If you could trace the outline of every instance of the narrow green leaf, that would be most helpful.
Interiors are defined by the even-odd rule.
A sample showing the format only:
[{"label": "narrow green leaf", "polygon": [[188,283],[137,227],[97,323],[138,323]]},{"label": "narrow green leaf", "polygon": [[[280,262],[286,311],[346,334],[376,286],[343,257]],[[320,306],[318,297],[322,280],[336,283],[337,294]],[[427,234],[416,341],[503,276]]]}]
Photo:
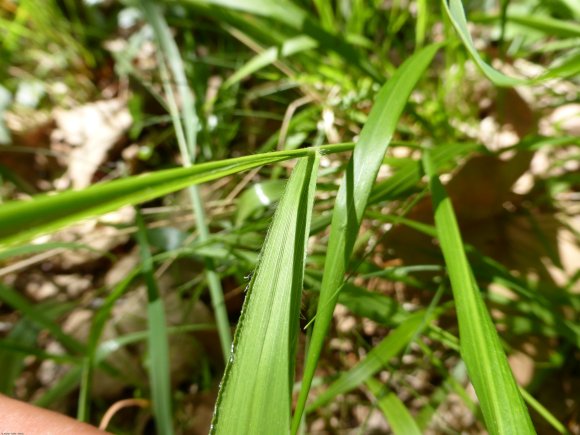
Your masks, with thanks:
[{"label": "narrow green leaf", "polygon": [[[496,86],[505,87],[536,83],[556,77],[567,77],[576,73],[579,69],[577,56],[570,59],[563,64],[547,71],[541,75],[532,79],[517,78],[508,76],[496,70],[482,59],[474,45],[468,29],[465,13],[461,0],[442,0],[443,7],[452,23],[469,54],[480,69]],[[580,25],[573,23],[547,17],[524,16],[515,14],[507,14],[506,19],[514,23],[544,32],[549,36],[558,35],[562,37],[580,37]],[[500,16],[486,18],[494,20],[500,18]]]},{"label": "narrow green leaf", "polygon": [[208,4],[257,15],[282,23],[310,37],[322,48],[333,51],[341,56],[347,64],[352,65],[369,75],[376,81],[382,81],[381,75],[361,52],[347,42],[343,38],[328,31],[321,26],[318,21],[312,18],[308,12],[296,4],[286,0],[271,1],[267,0],[247,0],[243,1],[229,0],[183,0],[188,3],[198,4]]},{"label": "narrow green leaf", "polygon": [[[420,161],[409,160],[411,161],[404,161],[392,176],[378,183],[373,187],[369,201],[369,204],[374,204],[386,200],[391,200],[403,195],[407,194],[418,185],[423,174],[423,170]],[[449,144],[443,144],[434,149],[433,159],[437,167],[447,165],[458,157],[463,156],[481,146],[475,143],[451,143]]]},{"label": "narrow green leaf", "polygon": [[229,87],[262,68],[275,62],[281,58],[290,56],[299,52],[305,51],[317,47],[318,43],[310,37],[302,35],[284,41],[279,47],[271,47],[258,54],[240,68],[224,82],[224,87]]},{"label": "narrow green leaf", "polygon": [[24,361],[27,353],[18,351],[18,349],[12,349],[10,345],[15,344],[25,348],[27,347],[36,352],[41,352],[36,348],[39,329],[29,318],[24,317],[16,323],[6,338],[0,341],[0,372],[2,375],[0,378],[0,393],[11,396],[16,382],[20,376],[25,366]]},{"label": "narrow green leaf", "polygon": [[136,220],[138,228],[137,237],[139,244],[143,276],[147,287],[148,303],[147,310],[148,332],[148,369],[155,420],[158,433],[170,435],[174,433],[172,420],[172,395],[170,377],[169,346],[164,304],[160,294],[154,274],[153,263],[144,222],[139,210],[137,210]]},{"label": "narrow green leaf", "polygon": [[69,371],[61,378],[48,390],[33,402],[37,406],[44,407],[48,407],[77,388],[81,378],[82,370],[81,365],[76,365],[71,367]]},{"label": "narrow green leaf", "polygon": [[14,309],[19,311],[34,323],[46,329],[64,346],[70,351],[80,354],[85,352],[85,346],[73,337],[65,333],[57,322],[49,314],[44,306],[39,306],[32,303],[19,293],[10,287],[0,284],[0,300],[10,306]]},{"label": "narrow green leaf", "polygon": [[258,265],[248,290],[234,340],[234,346],[220,390],[212,427],[212,433],[227,434],[286,433],[290,426],[291,402],[300,305],[306,244],[308,238],[318,162],[318,155],[299,161],[295,168],[276,211],[264,245]]},{"label": "narrow green leaf", "polygon": [[[580,328],[576,323],[561,316],[554,316],[550,314],[559,309],[556,297],[558,289],[553,289],[549,292],[540,293],[533,289],[522,279],[513,276],[511,272],[498,262],[482,254],[469,244],[465,244],[464,248],[470,255],[476,266],[477,276],[491,281],[506,288],[513,290],[520,297],[530,301],[530,308],[526,313],[526,318],[540,326],[553,324],[561,335],[567,339],[575,346],[580,346]],[[398,216],[386,215],[374,212],[367,212],[369,217],[385,222],[391,222],[397,224],[402,224],[431,237],[438,237],[437,231],[433,226]]]},{"label": "narrow green leaf", "polygon": [[545,16],[524,15],[512,14],[508,14],[507,20],[532,29],[540,31],[551,37],[557,36],[567,38],[569,37],[576,38],[580,37],[580,25],[576,23],[553,18]]},{"label": "narrow green leaf", "polygon": [[[151,0],[140,0],[139,3],[145,17],[152,27],[161,50],[158,55],[160,72],[162,76],[164,88],[166,94],[169,112],[173,121],[178,144],[185,168],[189,166],[196,160],[197,149],[197,134],[198,120],[195,108],[195,98],[189,87],[183,62],[178,47],[173,38],[161,10],[156,3]],[[181,107],[178,106],[172,87],[168,69],[169,69],[181,102]]]},{"label": "narrow green leaf", "polygon": [[421,431],[414,419],[407,408],[394,392],[389,391],[385,391],[385,387],[380,382],[373,378],[369,378],[365,383],[371,392],[377,399],[379,409],[382,411],[390,425],[392,430],[395,435],[421,435]]},{"label": "narrow green leaf", "polygon": [[56,230],[83,219],[109,212],[126,205],[134,205],[176,191],[193,184],[199,184],[263,165],[315,154],[318,150],[328,153],[339,152],[352,149],[352,145],[341,144],[288,151],[281,151],[199,164],[193,167],[165,170],[113,181],[93,186],[80,191],[69,191],[54,195],[38,195],[31,200],[7,202],[0,209],[0,246],[24,241],[41,234]]},{"label": "narrow green leaf", "polygon": [[394,298],[358,287],[350,283],[345,283],[340,293],[338,302],[346,307],[353,313],[358,316],[368,318],[380,324],[387,325],[399,324],[409,315],[398,303]]},{"label": "narrow green leaf", "polygon": [[107,258],[113,261],[117,258],[109,252],[96,249],[86,244],[70,242],[48,242],[50,243],[32,244],[7,249],[0,252],[0,260],[21,256],[28,255],[55,249],[61,249],[78,250],[83,249]]},{"label": "narrow green leaf", "polygon": [[440,45],[431,45],[417,52],[406,61],[379,92],[375,104],[363,129],[338,191],[332,218],[331,230],[319,302],[311,342],[309,348],[301,390],[292,425],[292,432],[296,433],[298,429],[316,367],[326,336],[352,250],[371,191],[386,150],[395,131],[398,120],[406,104],[408,97],[432,60]]},{"label": "narrow green leaf", "polygon": [[[139,331],[112,338],[105,341],[99,345],[96,354],[96,362],[103,362],[110,354],[123,347],[146,340],[148,339],[149,331]],[[168,335],[184,334],[189,332],[208,331],[215,330],[216,328],[214,324],[186,324],[167,328]]]},{"label": "narrow green leaf", "polygon": [[383,368],[394,357],[400,352],[405,349],[410,342],[416,335],[417,330],[425,323],[425,312],[418,312],[408,318],[368,353],[364,360],[363,360],[350,370],[342,375],[322,393],[307,407],[306,412],[308,413],[328,403],[338,395],[343,394],[361,385]]},{"label": "narrow green leaf", "polygon": [[[26,356],[32,355],[41,360],[51,360],[58,363],[65,364],[79,364],[80,358],[71,355],[41,351],[38,346],[37,335],[34,336],[30,335],[22,340],[18,337],[14,336],[10,336],[5,339],[0,339],[0,368],[4,374],[0,381],[0,392],[8,395],[12,395],[12,390],[20,376],[21,371],[25,369],[24,360]],[[17,355],[21,360],[17,359]]]},{"label": "narrow green leaf", "polygon": [[334,29],[337,25],[337,20],[335,17],[332,3],[326,0],[314,0],[314,4],[318,12],[319,17],[321,23],[325,29]]},{"label": "narrow green leaf", "polygon": [[[141,5],[145,16],[154,30],[160,48],[157,58],[170,113],[182,159],[182,163],[185,168],[192,166],[196,159],[197,153],[197,132],[200,127],[195,108],[195,96],[188,83],[184,64],[177,44],[171,35],[171,31],[161,11],[152,0],[141,0]],[[217,324],[224,361],[226,361],[232,343],[230,325],[224,300],[224,294],[220,278],[211,259],[205,257],[204,262],[205,267],[204,271]],[[198,237],[202,242],[208,239],[210,233],[206,218],[205,208],[199,191],[196,185],[191,185],[187,187],[197,224]],[[207,145],[201,149],[209,160],[212,156],[211,149]],[[181,108],[174,94],[171,79],[174,81],[181,105]]]},{"label": "narrow green leaf", "polygon": [[93,371],[98,362],[97,354],[102,334],[108,320],[111,312],[119,298],[123,296],[136,277],[140,275],[141,271],[141,267],[139,266],[126,274],[124,278],[118,283],[111,290],[101,306],[93,317],[87,342],[87,349],[83,363],[81,381],[78,402],[77,418],[81,421],[88,421],[89,416],[91,396],[90,394],[92,382]]},{"label": "narrow green leaf", "polygon": [[520,388],[520,391],[525,401],[548,423],[560,434],[568,434],[570,433],[562,423],[547,409],[538,401],[530,394],[523,388]]},{"label": "narrow green leaf", "polygon": [[435,222],[444,259],[447,267],[455,301],[459,324],[461,353],[480,402],[485,422],[491,434],[524,434],[535,433],[532,423],[510,368],[491,318],[483,301],[467,259],[451,202],[438,178],[430,155],[427,151],[424,155],[424,167],[429,180],[433,201]]},{"label": "narrow green leaf", "polygon": [[485,75],[497,86],[508,87],[529,83],[528,80],[510,77],[498,71],[485,62],[481,57],[475,47],[467,26],[465,14],[461,0],[442,0],[443,7],[456,30],[465,47],[474,61]]},{"label": "narrow green leaf", "polygon": [[424,44],[425,38],[426,33],[427,35],[427,29],[428,19],[430,15],[429,13],[427,0],[418,0],[416,4],[417,10],[417,21],[415,27],[415,31],[416,35],[415,40],[417,48],[422,48]]},{"label": "narrow green leaf", "polygon": [[546,77],[553,78],[566,78],[577,75],[580,71],[580,52],[566,59],[562,62],[558,63],[557,66],[550,67],[546,74]]}]

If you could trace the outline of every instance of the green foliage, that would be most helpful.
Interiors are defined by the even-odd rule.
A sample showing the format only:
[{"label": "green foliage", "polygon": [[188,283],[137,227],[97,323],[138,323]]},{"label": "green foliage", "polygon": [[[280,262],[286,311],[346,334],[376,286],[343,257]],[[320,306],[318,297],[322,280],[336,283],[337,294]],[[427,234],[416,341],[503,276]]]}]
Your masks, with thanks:
[{"label": "green foliage", "polygon": [[375,105],[363,130],[340,186],[335,203],[331,227],[331,232],[316,319],[306,365],[302,388],[293,422],[293,432],[296,433],[316,367],[326,336],[347,266],[370,194],[383,157],[396,128],[397,121],[405,106],[408,97],[440,46],[432,45],[420,51],[407,60],[381,90],[378,95]]},{"label": "green foliage", "polygon": [[[491,434],[565,432],[567,415],[543,391],[553,378],[571,376],[570,364],[580,344],[580,329],[573,315],[580,309],[580,298],[573,292],[580,276],[565,265],[561,233],[579,237],[570,223],[577,191],[577,136],[569,118],[545,115],[574,100],[580,69],[578,7],[573,0],[501,2],[501,8],[457,0],[399,2],[260,0],[201,0],[117,2],[91,6],[87,2],[27,0],[0,6],[2,100],[2,130],[33,114],[118,95],[121,101],[127,93],[134,122],[129,135],[140,151],[131,159],[113,149],[93,179],[100,181],[78,191],[46,192],[66,168],[57,166],[64,157],[18,130],[3,135],[0,156],[0,260],[5,281],[0,287],[1,323],[11,327],[0,339],[0,393],[17,394],[16,382],[38,362],[49,361],[69,370],[34,397],[41,406],[51,406],[78,390],[77,418],[95,423],[105,400],[94,398],[96,376],[104,374],[126,386],[124,394],[148,398],[158,434],[187,433],[188,410],[219,383],[212,433],[305,433],[315,419],[336,432],[334,403],[351,422],[353,404],[381,411],[394,434],[420,433],[430,427],[449,432],[484,428]],[[63,252],[95,255],[100,262],[87,268],[94,282],[90,300],[70,297],[60,286],[48,301],[32,302],[27,272],[37,262]],[[126,206],[136,206],[137,219],[107,227],[136,235],[111,251],[55,233]],[[196,367],[178,382],[174,377],[172,338],[200,331],[211,333],[221,352],[216,360],[209,352],[189,355]],[[144,325],[112,336],[115,308],[137,291],[144,286]],[[437,427],[451,392],[474,418],[474,428]],[[131,380],[109,362],[118,348],[134,353],[147,378]],[[535,347],[532,374],[524,386],[517,384],[508,358],[525,353],[526,346]],[[65,329],[63,319],[80,308],[92,312],[85,340]],[[137,259],[115,283],[102,279],[111,264],[121,263],[125,254]],[[42,84],[41,96],[31,108],[21,103],[31,78]],[[44,156],[29,160],[31,167],[50,159],[45,171],[23,170],[14,156]],[[507,67],[521,57],[539,68],[526,76]],[[213,317],[192,320],[187,313],[195,304],[209,307]],[[49,280],[63,271],[49,263],[34,270]],[[429,389],[405,380],[414,372],[424,373]],[[134,428],[125,422],[108,428],[121,434]],[[169,302],[175,295],[183,312],[170,313]],[[46,348],[50,340],[61,346],[60,354]],[[349,331],[337,327],[344,320],[354,319]],[[531,178],[526,192],[513,186]],[[518,138],[504,145],[506,131]],[[467,393],[471,382],[478,401]],[[525,99],[511,88],[526,89]],[[534,173],[538,160],[547,168]],[[196,346],[198,335],[185,335]]]},{"label": "green foliage", "polygon": [[493,434],[522,433],[535,433],[529,416],[512,374],[491,318],[484,304],[463,248],[463,244],[451,202],[437,176],[428,151],[424,156],[425,171],[429,181],[433,200],[434,216],[439,239],[453,290],[459,325],[461,352],[482,407],[488,430]]},{"label": "green foliage", "polygon": [[294,376],[301,289],[304,271],[304,261],[319,157],[315,155],[298,163],[287,185],[274,217],[263,247],[258,266],[251,280],[238,326],[232,352],[221,387],[213,423],[213,432],[227,434],[239,431],[245,433],[256,433],[265,432],[265,428],[281,428],[290,426],[291,399]]}]

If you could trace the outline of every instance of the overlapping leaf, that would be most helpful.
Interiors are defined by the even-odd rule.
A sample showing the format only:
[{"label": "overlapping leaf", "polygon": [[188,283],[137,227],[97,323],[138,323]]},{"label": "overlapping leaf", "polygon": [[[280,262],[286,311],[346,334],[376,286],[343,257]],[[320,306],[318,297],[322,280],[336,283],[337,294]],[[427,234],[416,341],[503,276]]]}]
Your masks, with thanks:
[{"label": "overlapping leaf", "polygon": [[428,152],[424,154],[424,167],[429,180],[433,200],[435,222],[439,239],[452,287],[459,323],[461,353],[480,402],[487,428],[491,434],[526,434],[535,433],[531,420],[510,368],[491,318],[483,301],[467,259],[451,202],[438,178],[431,158]]},{"label": "overlapping leaf", "polygon": [[[69,191],[54,195],[41,195],[25,201],[16,201],[4,204],[0,209],[0,245],[21,242],[38,235],[59,229],[83,219],[106,213],[126,205],[134,205],[176,191],[193,184],[198,184],[263,165],[317,153],[316,148],[268,153],[200,164],[193,167],[167,170],[131,177],[93,186],[80,191]],[[319,148],[327,152],[338,152],[350,149],[351,145],[333,145]]]},{"label": "overlapping leaf", "polygon": [[292,431],[297,431],[319,356],[321,352],[354,244],[369,197],[385,152],[395,131],[398,120],[406,104],[408,97],[430,63],[438,49],[439,45],[431,45],[417,52],[404,63],[378,94],[375,104],[363,129],[339,189],[333,213],[330,236],[319,302],[300,395],[294,417]]},{"label": "overlapping leaf", "polygon": [[213,434],[249,434],[274,432],[279,433],[287,432],[290,425],[291,402],[296,344],[304,265],[306,243],[308,236],[318,162],[318,155],[300,160],[294,170],[276,211],[261,253],[260,259],[247,293],[241,317],[236,330],[233,349],[220,390],[212,427]]}]

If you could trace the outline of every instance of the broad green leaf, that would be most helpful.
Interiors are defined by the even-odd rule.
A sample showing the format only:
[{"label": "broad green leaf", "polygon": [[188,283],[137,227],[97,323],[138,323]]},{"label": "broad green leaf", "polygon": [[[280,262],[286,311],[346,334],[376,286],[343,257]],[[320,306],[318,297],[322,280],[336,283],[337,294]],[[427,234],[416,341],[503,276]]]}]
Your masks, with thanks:
[{"label": "broad green leaf", "polygon": [[419,312],[412,315],[407,319],[369,352],[363,360],[350,370],[342,375],[323,392],[307,407],[306,412],[310,412],[328,403],[338,395],[343,394],[361,385],[383,368],[390,360],[407,347],[411,340],[415,337],[417,332],[425,322],[425,312]]},{"label": "broad green leaf", "polygon": [[332,317],[340,289],[371,191],[386,150],[395,131],[398,120],[406,104],[408,97],[430,63],[440,46],[432,45],[417,52],[401,65],[394,75],[379,92],[375,104],[363,129],[338,191],[332,218],[331,231],[317,312],[311,342],[309,348],[301,390],[292,425],[292,432],[296,434],[308,395],[309,390]]},{"label": "broad green leaf", "polygon": [[30,200],[8,202],[0,207],[0,246],[24,241],[40,234],[47,233],[87,218],[106,213],[126,205],[134,205],[176,191],[193,184],[199,184],[263,165],[315,154],[320,150],[327,153],[344,151],[352,148],[352,145],[332,145],[321,147],[268,153],[200,164],[193,167],[166,170],[140,175],[92,186],[80,191],[69,191],[54,195],[39,195]]},{"label": "broad green leaf", "polygon": [[487,428],[491,434],[522,434],[535,433],[529,415],[515,381],[491,318],[483,301],[469,265],[451,202],[436,174],[434,165],[428,151],[424,155],[425,171],[429,179],[433,202],[435,222],[440,243],[452,287],[458,318],[460,337],[461,354],[480,402]]},{"label": "broad green leaf", "polygon": [[377,399],[379,409],[382,411],[390,425],[392,430],[395,435],[420,435],[422,433],[410,412],[396,394],[390,391],[385,391],[385,387],[380,382],[373,378],[369,378],[365,383],[371,392]]},{"label": "broad green leaf", "polygon": [[278,206],[264,244],[258,265],[249,287],[235,335],[233,349],[221,386],[212,426],[212,433],[227,434],[286,433],[290,427],[291,403],[295,359],[306,244],[308,238],[318,162],[318,154],[298,162],[293,172]]}]

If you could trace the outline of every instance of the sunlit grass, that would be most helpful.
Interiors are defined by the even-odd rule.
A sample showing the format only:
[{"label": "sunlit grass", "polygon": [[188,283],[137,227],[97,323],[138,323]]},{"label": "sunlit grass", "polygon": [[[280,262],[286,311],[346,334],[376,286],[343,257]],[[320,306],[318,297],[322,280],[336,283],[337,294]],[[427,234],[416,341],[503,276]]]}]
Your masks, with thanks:
[{"label": "sunlit grass", "polygon": [[[89,251],[115,263],[115,252],[100,252],[82,242],[46,240],[46,236],[128,205],[139,207],[136,220],[126,224],[139,250],[139,263],[111,288],[100,289],[86,343],[63,330],[61,318],[76,309],[74,303],[32,303],[13,284],[0,286],[0,302],[18,314],[11,331],[0,339],[0,367],[5,374],[0,391],[8,395],[26,368],[26,355],[68,366],[68,372],[35,399],[45,407],[78,390],[78,419],[95,422],[91,384],[97,370],[122,380],[106,359],[114,349],[146,341],[146,354],[137,356],[150,378],[127,383],[135,397],[150,399],[158,434],[181,432],[176,420],[188,392],[171,380],[170,335],[216,328],[226,373],[218,363],[190,377],[193,392],[220,384],[211,430],[216,433],[305,433],[314,418],[327,419],[333,404],[348,396],[382,413],[394,434],[420,433],[433,424],[440,406],[454,393],[477,423],[491,434],[532,433],[547,424],[561,434],[569,430],[540,398],[544,378],[535,375],[528,385],[518,386],[508,359],[528,336],[552,342],[547,360],[536,362],[558,372],[580,343],[580,329],[569,314],[580,308],[572,290],[579,276],[566,276],[564,281],[548,280],[549,271],[517,270],[507,258],[485,249],[461,216],[486,213],[501,171],[490,165],[478,180],[467,179],[464,191],[454,185],[467,161],[484,157],[502,169],[511,163],[505,149],[497,151],[475,134],[484,112],[512,110],[501,95],[491,108],[480,106],[468,92],[496,92],[487,88],[522,86],[547,95],[545,81],[566,79],[567,91],[578,88],[579,54],[569,42],[579,35],[579,8],[571,1],[554,2],[553,10],[531,0],[518,7],[539,12],[533,18],[506,8],[473,10],[459,0],[413,1],[411,9],[396,1],[380,11],[355,0],[340,7],[318,0],[309,8],[302,2],[192,0],[157,2],[143,0],[135,10],[137,27],[127,31],[127,49],[115,54],[119,74],[130,86],[132,110],[141,127],[133,139],[155,157],[138,161],[145,169],[82,189],[20,198],[17,177],[2,166],[7,202],[0,207],[0,260],[6,263],[55,249]],[[50,1],[50,8],[36,13],[30,1],[2,10],[0,23],[13,19],[0,33],[6,38],[2,48],[17,62],[22,40],[41,50],[46,41],[70,46],[60,68],[87,67],[107,54],[83,46],[94,38],[105,41],[106,29],[74,39],[84,24],[106,22],[101,8],[84,5],[79,10]],[[537,179],[532,193],[515,195],[510,184],[501,207],[503,217],[529,217],[530,238],[536,240],[561,276],[565,271],[541,226],[531,218],[536,211],[566,210],[561,194],[574,192],[578,177],[568,170],[570,157],[557,151],[578,143],[576,137],[555,134],[549,138],[532,135],[517,138],[509,151],[530,160],[544,152],[558,170]],[[169,325],[159,278],[178,259],[194,276],[175,290],[197,302],[208,291],[214,323]],[[147,290],[146,329],[111,339],[103,335],[114,307],[141,282]],[[399,393],[427,394],[402,382],[408,359],[413,370],[437,373],[441,380],[419,406]],[[504,67],[518,56],[541,64],[541,72],[528,78]],[[137,28],[155,51],[150,69],[139,69]],[[177,213],[144,214],[148,202],[170,197],[159,209],[180,209],[186,224],[174,225]],[[353,331],[338,331],[337,303],[358,321]],[[64,349],[60,355],[38,344],[43,331]],[[177,239],[164,245],[155,239],[153,228],[170,229]],[[244,294],[242,314],[226,310],[226,300]],[[348,360],[329,343],[337,336],[351,348]],[[366,337],[360,331],[360,320],[374,325],[376,335]],[[46,27],[49,16],[63,23],[61,35]],[[16,83],[20,67],[0,71]],[[497,35],[497,55],[493,53],[487,32]],[[565,101],[561,95],[550,95],[552,106]],[[52,102],[58,100],[49,85],[45,89]],[[549,42],[554,49],[542,51],[538,45]],[[483,234],[491,222],[478,221]],[[470,398],[468,387],[472,385],[478,400]],[[465,367],[468,378],[458,375]]]}]

